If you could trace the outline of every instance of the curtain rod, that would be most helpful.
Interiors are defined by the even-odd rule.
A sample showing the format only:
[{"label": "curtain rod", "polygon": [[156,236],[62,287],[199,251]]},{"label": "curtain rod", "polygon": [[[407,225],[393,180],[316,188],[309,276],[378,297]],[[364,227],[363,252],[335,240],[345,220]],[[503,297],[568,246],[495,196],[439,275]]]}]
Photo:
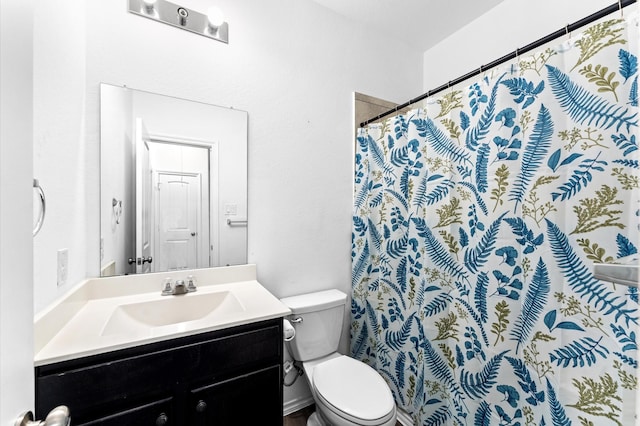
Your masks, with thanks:
[{"label": "curtain rod", "polygon": [[591,23],[632,4],[638,0],[618,0],[618,2],[599,11],[535,41],[504,56],[463,75],[423,94],[391,109],[375,117],[361,123],[361,127],[368,125],[411,105],[458,84],[470,78],[481,74],[485,71],[516,58],[523,54],[528,52]]}]

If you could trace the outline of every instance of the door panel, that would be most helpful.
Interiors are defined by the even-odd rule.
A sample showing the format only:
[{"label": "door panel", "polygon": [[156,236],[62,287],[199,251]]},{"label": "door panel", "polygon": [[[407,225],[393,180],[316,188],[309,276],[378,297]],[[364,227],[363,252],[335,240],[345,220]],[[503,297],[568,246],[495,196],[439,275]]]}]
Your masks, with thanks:
[{"label": "door panel", "polygon": [[158,252],[156,257],[159,270],[170,271],[208,266],[198,264],[198,249],[202,232],[200,223],[202,203],[201,192],[201,176],[192,174],[167,173],[159,172],[158,177],[157,204],[156,215],[158,223]]}]

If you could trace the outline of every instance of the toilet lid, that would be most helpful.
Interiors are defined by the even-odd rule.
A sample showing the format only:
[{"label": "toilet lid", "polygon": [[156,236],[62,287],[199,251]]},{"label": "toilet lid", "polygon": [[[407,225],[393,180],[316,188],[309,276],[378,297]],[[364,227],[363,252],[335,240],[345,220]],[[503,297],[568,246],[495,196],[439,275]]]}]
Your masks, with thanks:
[{"label": "toilet lid", "polygon": [[339,356],[316,366],[313,372],[313,384],[316,391],[324,400],[343,414],[356,420],[370,421],[387,417],[392,413],[395,405],[391,392],[383,378],[371,367],[361,362],[346,356]]}]

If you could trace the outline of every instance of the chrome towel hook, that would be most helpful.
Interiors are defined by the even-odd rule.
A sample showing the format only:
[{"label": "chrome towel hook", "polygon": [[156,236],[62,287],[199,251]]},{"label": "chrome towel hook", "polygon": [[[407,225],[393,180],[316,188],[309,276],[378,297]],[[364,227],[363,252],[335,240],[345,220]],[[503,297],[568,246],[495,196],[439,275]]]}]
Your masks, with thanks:
[{"label": "chrome towel hook", "polygon": [[33,188],[37,190],[41,204],[41,208],[38,220],[33,230],[33,236],[35,237],[38,233],[42,227],[44,221],[46,210],[46,200],[44,192],[37,179],[33,178]]}]

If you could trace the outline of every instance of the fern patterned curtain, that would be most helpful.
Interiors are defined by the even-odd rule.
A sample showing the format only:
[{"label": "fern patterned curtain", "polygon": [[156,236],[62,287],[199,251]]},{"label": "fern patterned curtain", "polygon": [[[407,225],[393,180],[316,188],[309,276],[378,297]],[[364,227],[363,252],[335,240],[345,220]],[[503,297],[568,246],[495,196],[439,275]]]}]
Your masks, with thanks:
[{"label": "fern patterned curtain", "polygon": [[638,295],[636,289],[599,281],[592,276],[592,262],[608,262],[637,252],[639,243],[638,58],[638,16],[598,23],[554,48],[539,51],[485,76],[464,90],[452,90],[421,108],[358,131],[352,244],[352,355],[374,367],[389,384],[399,407],[411,414],[416,425],[633,425],[638,362],[637,357]]}]

